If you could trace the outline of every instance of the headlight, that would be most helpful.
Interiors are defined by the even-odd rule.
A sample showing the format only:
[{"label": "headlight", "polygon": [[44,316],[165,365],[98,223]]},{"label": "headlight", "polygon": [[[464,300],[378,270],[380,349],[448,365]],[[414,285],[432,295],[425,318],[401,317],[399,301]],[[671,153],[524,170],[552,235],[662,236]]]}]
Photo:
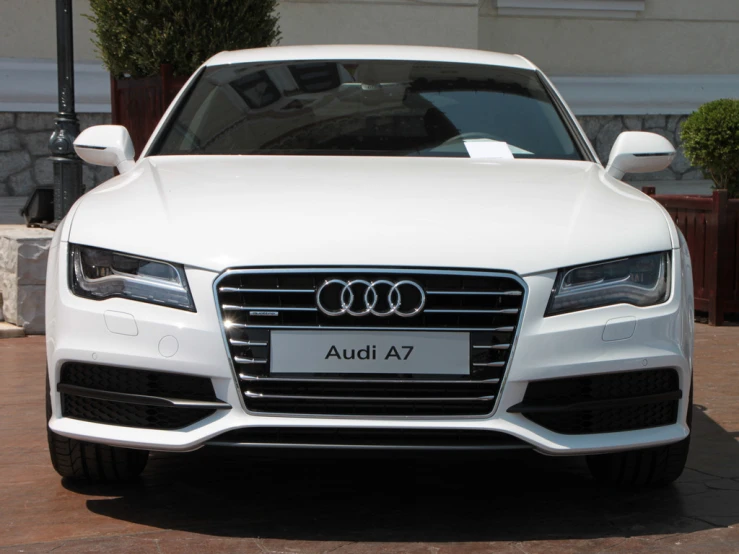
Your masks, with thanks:
[{"label": "headlight", "polygon": [[664,302],[670,297],[670,252],[665,252],[638,256],[589,265],[563,269],[559,271],[545,315],[548,316],[622,303],[644,307]]},{"label": "headlight", "polygon": [[119,297],[192,311],[196,311],[188,286],[183,266],[164,262],[151,260],[102,249],[70,244],[70,288],[75,295],[96,300]]}]

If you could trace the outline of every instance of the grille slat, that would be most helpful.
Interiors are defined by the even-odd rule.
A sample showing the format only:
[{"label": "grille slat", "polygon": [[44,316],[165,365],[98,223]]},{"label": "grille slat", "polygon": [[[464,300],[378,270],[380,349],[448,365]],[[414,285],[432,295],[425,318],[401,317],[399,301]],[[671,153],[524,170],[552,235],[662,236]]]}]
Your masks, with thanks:
[{"label": "grille slat", "polygon": [[412,402],[433,403],[456,402],[464,403],[469,402],[485,402],[494,400],[494,395],[479,397],[441,397],[437,398],[431,397],[390,397],[368,396],[328,396],[306,395],[276,395],[272,394],[258,393],[248,390],[244,393],[247,398],[258,400],[292,400],[309,401],[332,402],[344,402],[349,401],[356,402],[389,403],[401,402],[404,403]]},{"label": "grille slat", "polygon": [[238,364],[267,364],[269,360],[265,359],[249,358],[245,358],[237,356],[234,357],[234,362]]},{"label": "grille slat", "polygon": [[300,290],[288,289],[253,289],[234,287],[220,287],[219,290],[220,292],[229,293],[269,293],[269,294],[277,292],[282,293],[290,293],[305,294],[303,293],[311,294],[315,293],[315,289],[304,289]]},{"label": "grille slat", "polygon": [[321,378],[273,377],[262,377],[240,374],[239,378],[246,381],[253,380],[257,380],[267,383],[271,382],[314,383],[371,384],[381,385],[390,384],[410,384],[416,386],[422,386],[428,384],[458,385],[460,384],[469,385],[486,384],[498,384],[501,379],[491,379],[471,381],[472,380],[440,380],[418,379],[351,379],[351,381],[344,379]]},{"label": "grille slat", "polygon": [[489,310],[479,309],[480,310],[470,309],[426,309],[425,312],[428,313],[451,314],[457,314],[461,315],[468,314],[518,314],[519,310],[517,309]]},{"label": "grille slat", "polygon": [[270,311],[281,312],[296,311],[317,312],[317,308],[303,307],[284,307],[262,306],[245,306],[223,305],[221,310],[227,311],[231,310],[236,311]]},{"label": "grille slat", "polygon": [[487,344],[483,345],[473,345],[472,347],[473,349],[496,350],[507,350],[512,346],[509,344],[502,344],[490,345]]},{"label": "grille slat", "polygon": [[493,296],[522,296],[522,291],[426,291],[426,295],[470,295]]},{"label": "grille slat", "polygon": [[[395,326],[391,327],[369,326],[362,326],[361,329],[369,331],[376,331],[389,330],[400,331],[446,331],[473,332],[482,330],[477,327],[419,327]],[[270,324],[244,324],[233,322],[229,322],[228,326],[237,329],[260,329],[269,330],[273,329],[286,330],[314,329],[321,328],[325,328],[322,326],[290,325]],[[330,330],[356,330],[358,327],[346,326],[331,326]],[[481,329],[492,332],[505,332],[500,329]],[[515,328],[512,329],[511,333],[515,332]]]},{"label": "grille slat", "polygon": [[[492,412],[509,359],[525,295],[524,283],[515,276],[502,273],[357,268],[353,269],[320,269],[232,270],[221,277],[215,288],[231,356],[236,366],[250,366],[247,373],[238,376],[246,407],[252,413],[345,416],[485,416]],[[272,330],[315,330],[469,332],[470,346],[470,377],[451,375],[447,378],[432,370],[427,374],[402,375],[332,374],[271,374],[269,345]],[[333,279],[373,282],[410,280],[420,286],[427,295],[423,311],[411,317],[364,315],[326,315],[317,308],[316,294],[323,284]],[[386,288],[381,297],[384,303],[387,293]]]},{"label": "grille slat", "polygon": [[266,347],[270,344],[268,342],[250,341],[241,341],[233,339],[229,339],[229,343],[232,345],[237,346],[262,347]]}]

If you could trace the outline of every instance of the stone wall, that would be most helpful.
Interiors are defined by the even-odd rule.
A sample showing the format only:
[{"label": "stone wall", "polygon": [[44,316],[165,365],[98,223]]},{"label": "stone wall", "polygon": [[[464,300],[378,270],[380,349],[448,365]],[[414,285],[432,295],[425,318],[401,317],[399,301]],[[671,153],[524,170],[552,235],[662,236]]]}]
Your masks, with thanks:
[{"label": "stone wall", "polygon": [[[54,183],[54,172],[52,163],[49,159],[49,138],[54,130],[54,113],[11,113],[0,113],[0,196],[28,196],[37,185],[50,185]],[[579,120],[603,163],[607,162],[612,145],[622,131],[650,131],[664,136],[678,148],[678,155],[670,168],[661,172],[627,176],[625,180],[636,183],[647,181],[691,181],[703,179],[701,172],[691,167],[680,149],[680,128],[687,115],[647,115],[643,116],[581,116]],[[84,164],[83,169],[83,182],[88,190],[113,177],[113,169],[105,167],[95,167]],[[95,125],[110,123],[110,114],[80,114],[80,125],[82,129]]]},{"label": "stone wall", "polygon": [[53,232],[42,229],[30,229],[23,226],[10,226],[0,226],[0,319],[21,327],[29,334],[43,334],[45,330],[45,293],[46,268],[49,249]]},{"label": "stone wall", "polygon": [[[37,185],[53,185],[53,164],[48,158],[50,154],[48,143],[54,128],[55,113],[22,113],[2,112],[0,116],[0,197],[14,196],[27,197]],[[111,177],[113,173],[112,168],[85,166],[83,168],[83,182],[88,190]],[[110,123],[110,114],[79,114],[81,129],[94,125]]]}]

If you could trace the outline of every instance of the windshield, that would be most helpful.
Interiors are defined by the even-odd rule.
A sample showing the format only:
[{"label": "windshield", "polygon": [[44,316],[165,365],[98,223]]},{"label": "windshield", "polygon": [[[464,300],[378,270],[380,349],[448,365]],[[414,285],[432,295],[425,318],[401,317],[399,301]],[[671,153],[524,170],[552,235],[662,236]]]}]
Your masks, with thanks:
[{"label": "windshield", "polygon": [[466,157],[480,149],[505,147],[516,158],[582,160],[582,156],[536,71],[484,65],[437,62],[362,60],[345,61],[245,63],[206,68],[178,105],[155,141],[149,155],[333,155]]}]

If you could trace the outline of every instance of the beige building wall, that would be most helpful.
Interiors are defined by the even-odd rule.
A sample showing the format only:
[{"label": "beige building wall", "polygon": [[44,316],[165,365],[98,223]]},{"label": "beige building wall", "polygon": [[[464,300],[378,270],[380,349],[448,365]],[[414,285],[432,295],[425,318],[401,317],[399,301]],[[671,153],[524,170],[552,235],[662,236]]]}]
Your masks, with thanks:
[{"label": "beige building wall", "polygon": [[[55,0],[0,0],[0,58],[23,58],[56,59],[56,21]],[[82,15],[90,12],[88,0],[73,0],[75,60],[95,60],[96,56],[92,42],[91,23]]]},{"label": "beige building wall", "polygon": [[[663,75],[668,74],[739,74],[739,0],[646,0],[645,9],[632,19],[618,19],[576,14],[572,17],[550,16],[502,16],[497,14],[496,0],[285,0],[279,6],[284,44],[337,43],[387,43],[454,46],[520,53],[530,58],[547,72],[558,75],[631,74]],[[55,4],[53,0],[0,0],[0,58],[23,58],[54,59],[56,55]],[[96,60],[90,23],[84,16],[89,10],[89,0],[73,0],[76,60]]]},{"label": "beige building wall", "polygon": [[479,10],[477,0],[428,0],[421,2],[410,0],[332,0],[282,0],[280,6],[282,36],[282,45],[339,43],[424,45],[478,48],[477,33]]},{"label": "beige building wall", "polygon": [[481,49],[498,50],[519,53],[529,58],[546,72],[557,75],[640,74],[662,75],[725,74],[739,74],[739,0],[646,0],[645,10],[632,19],[615,19],[591,15],[566,17],[514,16],[500,16],[490,2],[481,9],[478,32],[478,44]]},{"label": "beige building wall", "polygon": [[[427,0],[420,2],[413,0],[284,0],[278,5],[284,45],[320,43],[382,43],[432,45],[477,48],[478,0]],[[56,59],[55,0],[0,0],[0,58],[19,58]],[[92,39],[91,24],[84,14],[90,14],[89,0],[73,0],[75,51],[75,60],[90,61],[97,59]]]}]

